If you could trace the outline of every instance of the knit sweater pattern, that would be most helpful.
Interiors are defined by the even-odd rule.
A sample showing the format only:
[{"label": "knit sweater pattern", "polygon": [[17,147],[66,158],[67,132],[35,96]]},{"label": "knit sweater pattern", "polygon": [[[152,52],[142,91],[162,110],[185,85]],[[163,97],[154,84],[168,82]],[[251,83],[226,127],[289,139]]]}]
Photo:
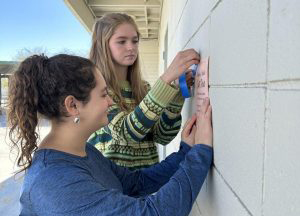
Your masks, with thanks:
[{"label": "knit sweater pattern", "polygon": [[109,90],[109,96],[113,99],[113,103],[108,112],[109,124],[92,134],[88,142],[97,148],[106,157],[110,159],[119,165],[133,169],[145,168],[157,163],[159,161],[156,144],[166,145],[174,139],[180,130],[181,124],[181,112],[184,100],[180,93],[179,89],[166,83],[159,78],[152,88],[147,82],[146,87],[148,92],[142,101],[138,105],[132,95],[132,89],[129,82],[123,81],[121,85],[121,92],[128,107],[130,107],[130,111],[123,111],[116,102],[117,99],[113,92]]}]

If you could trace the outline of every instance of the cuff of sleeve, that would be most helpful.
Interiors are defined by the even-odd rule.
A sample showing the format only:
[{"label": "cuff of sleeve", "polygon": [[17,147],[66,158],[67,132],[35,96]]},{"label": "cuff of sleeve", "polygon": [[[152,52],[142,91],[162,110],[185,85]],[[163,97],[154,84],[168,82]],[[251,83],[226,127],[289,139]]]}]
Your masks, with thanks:
[{"label": "cuff of sleeve", "polygon": [[171,103],[174,104],[183,105],[185,100],[181,93],[181,91],[179,90],[173,99]]},{"label": "cuff of sleeve", "polygon": [[184,151],[182,152],[187,153],[191,148],[188,144],[183,141],[181,141],[180,144],[180,151]]},{"label": "cuff of sleeve", "polygon": [[213,148],[205,144],[195,144],[195,146],[197,146],[201,148],[206,149],[210,151],[214,150],[213,149]]},{"label": "cuff of sleeve", "polygon": [[152,88],[149,93],[154,100],[158,103],[165,107],[166,107],[168,103],[172,100],[178,91],[178,90],[169,85],[160,79],[159,78]]}]

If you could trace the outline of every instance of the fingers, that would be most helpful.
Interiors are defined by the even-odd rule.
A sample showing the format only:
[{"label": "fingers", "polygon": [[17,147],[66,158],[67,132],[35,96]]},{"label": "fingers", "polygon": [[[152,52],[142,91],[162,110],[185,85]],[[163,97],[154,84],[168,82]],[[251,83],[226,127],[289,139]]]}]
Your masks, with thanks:
[{"label": "fingers", "polygon": [[192,128],[191,135],[193,137],[194,137],[197,129],[196,125],[194,124]]},{"label": "fingers", "polygon": [[202,106],[201,106],[199,114],[205,115],[205,113],[206,113],[208,108],[210,104],[209,98],[205,98],[203,104],[202,102]]},{"label": "fingers", "polygon": [[187,85],[189,88],[193,86],[194,82],[194,80],[192,79],[187,81]]},{"label": "fingers", "polygon": [[207,110],[206,114],[209,120],[210,119],[211,121],[212,111],[212,107],[210,104]]},{"label": "fingers", "polygon": [[186,82],[188,87],[191,87],[194,83],[194,79],[192,75],[192,71],[190,69],[189,72],[186,73]]},{"label": "fingers", "polygon": [[185,135],[190,133],[190,131],[195,122],[197,118],[196,115],[194,115],[189,119],[188,119],[183,128],[183,132]]},{"label": "fingers", "polygon": [[178,53],[184,58],[187,57],[189,60],[189,58],[191,59],[195,59],[200,60],[200,56],[199,53],[196,52],[195,49],[187,49]]},{"label": "fingers", "polygon": [[185,61],[183,61],[184,63],[182,66],[181,70],[184,71],[184,72],[194,64],[199,64],[200,60],[194,59],[189,59]]},{"label": "fingers", "polygon": [[179,56],[180,60],[182,63],[182,70],[185,71],[192,65],[195,64],[199,64],[200,60],[200,55],[193,49],[186,49],[188,50],[181,51]]},{"label": "fingers", "polygon": [[192,69],[188,69],[184,72],[186,72],[186,77],[192,77]]},{"label": "fingers", "polygon": [[165,72],[161,77],[161,79],[167,83],[170,83],[175,80],[179,78],[178,77],[184,73],[189,69],[191,65],[195,64],[199,64],[200,60],[200,55],[193,49],[187,49],[189,50],[180,51],[173,60]]}]

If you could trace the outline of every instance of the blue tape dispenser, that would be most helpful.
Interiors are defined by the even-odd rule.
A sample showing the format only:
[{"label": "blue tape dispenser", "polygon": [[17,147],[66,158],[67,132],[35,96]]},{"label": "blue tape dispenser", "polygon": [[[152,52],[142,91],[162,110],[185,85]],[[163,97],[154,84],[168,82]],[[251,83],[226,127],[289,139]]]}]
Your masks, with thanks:
[{"label": "blue tape dispenser", "polygon": [[[186,78],[186,73],[185,73],[179,77],[179,84],[182,95],[184,98],[188,98],[191,97],[191,92],[189,91],[192,91],[188,89]],[[193,79],[195,77],[198,66],[198,65],[194,64],[191,69],[192,69],[192,75]]]}]

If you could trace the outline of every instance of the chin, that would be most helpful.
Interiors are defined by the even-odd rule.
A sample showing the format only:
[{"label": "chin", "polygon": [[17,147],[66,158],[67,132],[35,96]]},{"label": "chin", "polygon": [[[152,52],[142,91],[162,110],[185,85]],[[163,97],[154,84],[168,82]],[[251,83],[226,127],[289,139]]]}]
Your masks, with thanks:
[{"label": "chin", "polygon": [[130,66],[134,64],[136,60],[137,59],[132,60],[134,59],[130,60],[128,60],[123,62],[123,65],[126,66]]},{"label": "chin", "polygon": [[134,62],[129,62],[128,64],[128,62],[121,65],[128,67],[134,64]]}]

